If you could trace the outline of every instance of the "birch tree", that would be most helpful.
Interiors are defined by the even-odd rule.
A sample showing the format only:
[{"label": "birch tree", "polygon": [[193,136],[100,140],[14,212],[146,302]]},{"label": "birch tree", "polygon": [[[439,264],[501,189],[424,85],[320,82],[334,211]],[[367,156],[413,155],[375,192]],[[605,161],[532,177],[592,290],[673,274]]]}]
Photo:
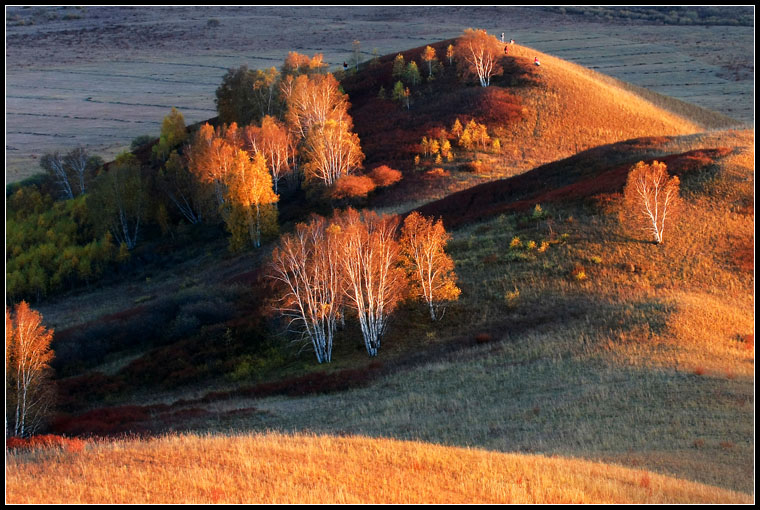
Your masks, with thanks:
[{"label": "birch tree", "polygon": [[335,225],[328,225],[326,219],[315,215],[308,224],[301,223],[296,226],[294,233],[283,235],[273,252],[270,273],[270,277],[280,283],[281,293],[276,307],[283,316],[287,318],[290,327],[309,340],[313,347],[318,363],[330,362],[334,335],[344,299],[342,274],[337,245],[339,230]]},{"label": "birch tree", "polygon": [[68,171],[78,188],[78,194],[81,195],[85,193],[88,185],[88,182],[95,173],[98,167],[102,164],[102,160],[96,156],[91,156],[87,150],[83,147],[77,147],[67,153],[64,157],[64,166]]},{"label": "birch tree", "polygon": [[202,222],[207,210],[210,210],[209,204],[213,199],[209,184],[201,182],[190,173],[184,160],[176,151],[172,151],[165,165],[159,172],[157,181],[160,188],[189,223],[197,224]]},{"label": "birch tree", "polygon": [[51,370],[49,364],[55,354],[50,348],[53,332],[43,326],[41,313],[31,309],[27,302],[23,301],[15,306],[13,313],[6,306],[6,435],[28,437],[38,430],[53,402],[50,384]]},{"label": "birch tree", "polygon": [[61,193],[65,199],[72,199],[74,196],[72,188],[71,181],[65,161],[65,157],[57,151],[51,153],[47,153],[43,155],[40,161],[40,166],[44,171],[50,175],[59,187]]},{"label": "birch tree", "polygon": [[402,228],[400,240],[401,259],[405,268],[409,274],[412,293],[425,302],[428,306],[431,320],[435,321],[443,317],[446,303],[458,299],[461,292],[456,285],[456,277],[453,260],[445,253],[444,249],[451,236],[446,232],[441,219],[435,222],[430,218],[426,218],[417,212],[413,212],[405,218]]},{"label": "birch tree", "polygon": [[296,145],[291,134],[283,124],[273,117],[265,116],[262,120],[261,126],[246,126],[243,131],[244,148],[252,156],[260,151],[265,158],[267,165],[272,176],[274,190],[277,194],[279,181],[294,171],[296,154]]},{"label": "birch tree", "polygon": [[671,221],[678,211],[682,203],[679,193],[680,182],[677,176],[669,177],[665,163],[654,161],[649,165],[641,161],[632,168],[628,175],[627,182],[623,192],[626,211],[632,214],[632,219],[645,231],[651,234],[655,244],[663,243],[666,221]]},{"label": "birch tree", "polygon": [[[278,202],[278,195],[273,192],[272,179],[267,168],[265,159],[262,153],[257,153],[252,160],[246,151],[238,148],[234,153],[228,178],[228,198],[232,205],[240,207],[245,211],[245,218],[252,244],[257,248],[261,246],[262,220],[262,207]],[[230,219],[229,215],[226,219]]]},{"label": "birch tree", "polygon": [[477,76],[482,87],[488,87],[492,76],[501,70],[498,60],[500,56],[501,43],[493,36],[488,35],[486,31],[481,29],[466,29],[463,34],[458,40],[454,49],[455,53],[463,62],[467,64],[466,69]]},{"label": "birch tree", "polygon": [[130,153],[121,153],[105,172],[99,176],[95,183],[96,190],[89,195],[93,201],[92,209],[96,223],[107,226],[118,243],[124,244],[130,251],[136,246],[145,212],[147,200],[147,191],[142,177],[140,164],[136,157]]},{"label": "birch tree", "polygon": [[296,134],[299,139],[305,139],[314,125],[324,125],[329,119],[349,123],[348,130],[353,129],[352,121],[347,112],[349,107],[347,95],[340,90],[340,85],[331,73],[327,74],[310,76],[301,75],[292,80],[286,80],[282,90],[286,105],[285,119],[292,132]]},{"label": "birch tree", "polygon": [[218,205],[222,206],[225,202],[226,188],[229,176],[236,154],[237,147],[243,147],[242,136],[234,122],[227,128],[222,127],[216,130],[206,122],[198,131],[188,151],[188,164],[190,172],[203,183],[209,183],[213,185]]},{"label": "birch tree", "polygon": [[436,59],[436,52],[434,48],[428,45],[425,49],[422,54],[422,60],[428,64],[429,72],[428,78],[432,78],[433,74],[433,63]]},{"label": "birch tree", "polygon": [[317,125],[309,134],[305,143],[305,152],[307,163],[303,166],[307,181],[314,180],[321,181],[326,187],[330,187],[341,177],[350,174],[362,165],[364,155],[361,149],[358,136],[349,130],[350,123],[331,119],[323,124]]},{"label": "birch tree", "polygon": [[183,115],[176,107],[172,107],[170,113],[163,118],[160,136],[158,143],[153,146],[152,151],[153,157],[161,161],[165,161],[168,157],[172,150],[181,145],[187,138],[187,131]]},{"label": "birch tree", "polygon": [[356,312],[367,352],[371,356],[376,356],[383,337],[387,329],[389,317],[396,307],[403,293],[406,283],[405,276],[398,266],[399,244],[395,237],[398,224],[398,217],[382,217],[373,212],[365,212],[363,216],[353,208],[349,208],[338,218],[337,223],[340,228],[340,258],[346,280],[344,292],[350,307]]}]

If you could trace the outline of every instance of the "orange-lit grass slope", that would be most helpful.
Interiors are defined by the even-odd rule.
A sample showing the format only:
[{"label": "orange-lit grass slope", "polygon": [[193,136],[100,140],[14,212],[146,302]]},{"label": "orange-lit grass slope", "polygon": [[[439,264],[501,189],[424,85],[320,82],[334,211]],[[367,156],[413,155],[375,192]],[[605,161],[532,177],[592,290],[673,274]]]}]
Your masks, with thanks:
[{"label": "orange-lit grass slope", "polygon": [[[501,139],[501,154],[486,157],[499,166],[498,175],[509,175],[601,145],[644,136],[663,136],[689,134],[733,123],[727,117],[634,87],[564,60],[513,44],[507,57],[502,57],[503,74],[494,77],[492,86],[484,88],[461,76],[445,57],[446,46],[456,41],[452,39],[433,44],[442,67],[432,82],[425,81],[412,89],[412,105],[408,111],[395,102],[377,97],[381,85],[389,98],[395,79],[390,75],[395,54],[382,57],[341,81],[351,100],[355,127],[367,156],[366,165],[386,163],[404,170],[410,170],[415,153],[420,152],[419,143],[422,136],[435,134],[442,128],[450,129],[455,117],[463,122],[473,119],[488,126],[491,134]],[[425,46],[401,52],[407,63],[413,60],[426,69],[421,58]],[[536,55],[542,63],[539,68],[532,64]],[[463,154],[455,145],[454,150],[459,157]],[[458,167],[462,162],[458,159],[452,167]]]},{"label": "orange-lit grass slope", "polygon": [[[537,68],[540,79],[539,87],[519,89],[516,93],[524,107],[524,119],[504,131],[502,144],[507,154],[512,150],[513,162],[524,169],[565,157],[596,146],[643,136],[660,136],[688,134],[716,127],[724,127],[731,121],[723,116],[697,108],[683,108],[683,102],[660,97],[658,106],[634,92],[633,87],[578,65],[516,44],[510,51],[510,56],[526,65],[532,65],[533,59],[538,56],[541,65]],[[680,109],[681,114],[671,113]]]},{"label": "orange-lit grass slope", "polygon": [[176,435],[142,441],[128,440],[92,443],[80,452],[57,450],[10,453],[6,463],[6,502],[11,503],[356,503],[750,503],[752,497],[740,493],[635,469],[568,458],[508,454],[386,439],[302,435],[274,434],[227,436]]}]

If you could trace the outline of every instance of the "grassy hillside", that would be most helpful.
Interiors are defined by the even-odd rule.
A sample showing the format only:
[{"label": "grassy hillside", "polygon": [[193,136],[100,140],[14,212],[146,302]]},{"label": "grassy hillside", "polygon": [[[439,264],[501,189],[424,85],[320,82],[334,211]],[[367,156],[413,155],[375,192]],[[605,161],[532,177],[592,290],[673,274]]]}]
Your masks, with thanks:
[{"label": "grassy hillside", "polygon": [[497,453],[474,449],[450,448],[422,443],[355,437],[268,434],[221,436],[174,435],[145,441],[124,440],[110,443],[88,443],[80,451],[54,450],[10,454],[7,464],[6,499],[8,503],[124,504],[153,504],[268,503],[272,504],[379,503],[540,503],[749,503],[752,499],[743,494],[629,468],[568,458]]},{"label": "grassy hillside", "polygon": [[[391,74],[395,54],[381,57],[342,79],[353,104],[351,112],[367,158],[364,165],[370,168],[383,163],[404,171],[405,178],[392,195],[380,200],[385,205],[394,200],[414,201],[426,197],[439,197],[477,182],[514,175],[543,164],[561,159],[594,147],[639,137],[682,135],[735,124],[727,117],[616,80],[569,62],[519,45],[510,45],[510,53],[499,60],[504,71],[494,77],[492,86],[484,88],[464,78],[455,63],[451,66],[443,55],[453,39],[434,44],[440,64],[434,79],[412,87],[412,101],[409,110],[389,98],[396,79]],[[423,160],[421,166],[414,168],[414,156],[423,152],[420,143],[423,136],[438,137],[442,130],[450,130],[457,117],[463,123],[472,120],[487,125],[491,136],[500,140],[500,151],[461,150],[453,141],[455,161],[438,164]],[[426,76],[428,71],[421,57],[424,46],[402,52],[405,63],[415,61]],[[452,174],[447,178],[431,178],[427,171],[437,166]],[[481,169],[474,172],[467,164],[471,161],[482,161]],[[377,96],[381,86],[386,92],[386,99]],[[541,67],[533,65],[533,57],[539,57]]]}]

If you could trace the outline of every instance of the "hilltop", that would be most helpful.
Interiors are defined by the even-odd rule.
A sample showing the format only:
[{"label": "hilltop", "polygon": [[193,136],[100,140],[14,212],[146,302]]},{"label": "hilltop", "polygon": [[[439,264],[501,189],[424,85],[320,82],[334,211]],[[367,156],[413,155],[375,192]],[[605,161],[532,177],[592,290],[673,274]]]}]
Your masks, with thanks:
[{"label": "hilltop", "polygon": [[[383,163],[403,171],[404,179],[392,195],[378,200],[381,205],[390,205],[394,200],[413,201],[440,196],[485,180],[515,175],[537,166],[567,157],[590,148],[635,138],[683,135],[736,124],[728,117],[632,86],[561,59],[516,44],[510,45],[509,54],[501,57],[503,72],[495,76],[491,86],[485,88],[463,78],[445,57],[447,47],[456,42],[452,39],[432,44],[441,63],[431,82],[425,79],[413,89],[410,109],[388,98],[396,80],[391,73],[396,54],[379,57],[343,78],[342,83],[352,102],[351,112],[366,155],[365,165],[368,169]],[[423,136],[434,137],[449,132],[456,118],[463,124],[471,120],[486,125],[492,138],[499,138],[501,151],[462,150],[452,141],[455,157],[454,161],[437,164],[425,160],[416,168],[413,162],[415,155],[424,153],[420,143]],[[400,52],[406,63],[415,61],[426,77],[426,66],[421,57],[424,46]],[[438,166],[452,175],[448,179],[432,178],[426,171]],[[473,171],[471,161],[481,161],[482,167]],[[377,97],[381,87],[386,91],[386,98]],[[533,57],[538,57],[541,65],[533,65]]]}]

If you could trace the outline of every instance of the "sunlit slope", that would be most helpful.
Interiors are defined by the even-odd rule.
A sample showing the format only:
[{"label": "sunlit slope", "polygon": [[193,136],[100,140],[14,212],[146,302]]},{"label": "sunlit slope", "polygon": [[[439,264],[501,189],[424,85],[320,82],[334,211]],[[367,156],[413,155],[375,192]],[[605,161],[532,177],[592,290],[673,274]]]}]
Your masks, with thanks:
[{"label": "sunlit slope", "polygon": [[749,503],[750,496],[635,469],[565,458],[497,453],[412,442],[369,438],[271,434],[240,436],[173,436],[143,441],[136,440],[90,445],[81,453],[64,452],[10,455],[6,465],[6,499],[8,503],[417,503]]},{"label": "sunlit slope", "polygon": [[[533,59],[537,56],[541,64],[538,68],[539,86],[516,89],[515,93],[522,100],[524,118],[506,131],[503,146],[519,152],[513,155],[523,160],[521,166],[528,167],[565,157],[592,147],[637,137],[688,134],[701,131],[715,123],[709,112],[696,108],[692,112],[704,112],[703,117],[691,119],[678,115],[639,96],[617,81],[578,65],[526,47],[515,45],[510,49],[510,56],[524,60],[525,65],[533,65]],[[674,109],[678,102],[673,100]]]},{"label": "sunlit slope", "polygon": [[[464,77],[456,61],[451,64],[443,57],[449,44],[455,44],[457,40],[451,39],[432,44],[442,64],[433,81],[425,79],[412,90],[412,99],[409,109],[388,97],[398,78],[391,75],[395,54],[387,55],[343,78],[342,83],[352,103],[351,113],[366,156],[365,165],[369,168],[385,163],[404,172],[405,179],[401,186],[407,199],[420,196],[424,183],[419,179],[431,166],[439,166],[449,172],[459,172],[453,179],[477,179],[510,176],[591,148],[635,138],[686,135],[735,124],[731,119],[696,106],[633,86],[570,62],[518,45],[510,45],[509,54],[500,58],[501,71],[494,75],[489,87],[480,87],[472,77]],[[422,164],[415,169],[414,157],[426,153],[420,143],[423,137],[439,137],[444,131],[449,134],[456,118],[464,124],[470,120],[486,125],[490,136],[500,140],[500,149],[466,150],[450,135],[455,160],[435,163],[422,156]],[[401,52],[406,62],[421,62],[425,45]],[[466,174],[469,161],[482,161],[489,168],[481,175]],[[538,57],[541,66],[534,65],[534,57]],[[386,90],[384,99],[377,91]]]}]

